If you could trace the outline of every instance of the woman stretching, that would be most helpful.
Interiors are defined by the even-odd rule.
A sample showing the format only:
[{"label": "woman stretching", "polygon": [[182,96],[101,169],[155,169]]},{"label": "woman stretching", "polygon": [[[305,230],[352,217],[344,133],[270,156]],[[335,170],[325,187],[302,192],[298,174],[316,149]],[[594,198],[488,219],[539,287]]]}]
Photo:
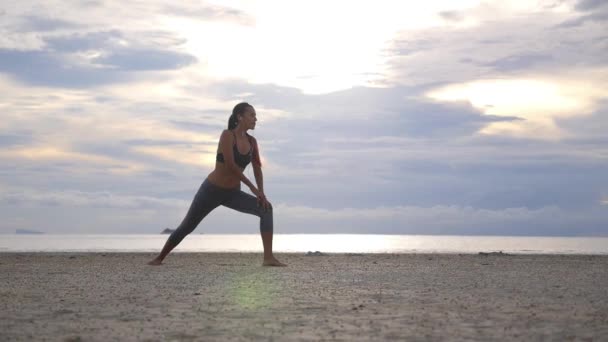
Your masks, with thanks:
[{"label": "woman stretching", "polygon": [[[185,236],[192,232],[207,214],[220,205],[245,213],[252,214],[260,217],[260,229],[264,251],[263,266],[287,266],[274,258],[272,250],[273,228],[273,219],[272,206],[264,194],[263,187],[263,177],[257,141],[246,132],[250,129],[255,129],[257,119],[255,109],[249,103],[239,103],[234,108],[228,122],[228,129],[223,131],[219,141],[215,167],[199,188],[185,217],[179,226],[169,237],[159,255],[147,264],[152,265],[160,265],[169,252],[181,242]],[[257,189],[242,172],[251,161],[253,167]],[[245,183],[256,196],[255,197],[240,190],[240,182]],[[239,151],[248,151],[243,154]]]}]

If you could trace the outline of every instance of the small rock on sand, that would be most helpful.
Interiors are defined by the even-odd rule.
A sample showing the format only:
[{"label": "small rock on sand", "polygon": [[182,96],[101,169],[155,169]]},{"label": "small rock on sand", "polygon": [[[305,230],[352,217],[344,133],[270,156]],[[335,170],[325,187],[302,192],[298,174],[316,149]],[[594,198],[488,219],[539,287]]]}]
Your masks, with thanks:
[{"label": "small rock on sand", "polygon": [[509,256],[513,254],[504,253],[501,251],[497,252],[480,252],[477,254],[484,256],[490,256],[488,255],[497,256]]}]

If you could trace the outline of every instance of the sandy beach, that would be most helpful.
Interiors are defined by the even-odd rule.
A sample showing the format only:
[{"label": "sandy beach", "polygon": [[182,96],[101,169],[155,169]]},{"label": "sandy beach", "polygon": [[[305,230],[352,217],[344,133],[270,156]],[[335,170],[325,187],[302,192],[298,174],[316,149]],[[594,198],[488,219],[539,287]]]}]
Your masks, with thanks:
[{"label": "sandy beach", "polygon": [[118,341],[338,340],[342,341],[361,340],[522,340],[599,341],[608,339],[608,256],[436,254],[384,254],[307,256],[302,254],[278,254],[279,258],[290,265],[284,268],[260,267],[261,254],[197,253],[173,253],[160,268],[146,265],[153,253],[0,253],[0,341]]}]

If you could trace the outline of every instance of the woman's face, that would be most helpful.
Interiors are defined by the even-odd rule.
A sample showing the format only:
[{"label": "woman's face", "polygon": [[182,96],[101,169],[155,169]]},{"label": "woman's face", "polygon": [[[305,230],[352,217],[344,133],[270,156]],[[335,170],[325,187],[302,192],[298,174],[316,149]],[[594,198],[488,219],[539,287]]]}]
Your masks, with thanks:
[{"label": "woman's face", "polygon": [[241,116],[240,115],[239,125],[245,129],[255,129],[256,121],[257,121],[255,109],[251,107],[247,107]]}]

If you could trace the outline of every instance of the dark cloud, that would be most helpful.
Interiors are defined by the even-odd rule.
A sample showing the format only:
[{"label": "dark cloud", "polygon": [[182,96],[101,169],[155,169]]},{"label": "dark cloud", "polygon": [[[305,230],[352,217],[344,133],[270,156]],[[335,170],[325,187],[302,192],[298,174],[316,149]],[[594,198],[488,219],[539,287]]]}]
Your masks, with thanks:
[{"label": "dark cloud", "polygon": [[132,49],[138,50],[145,49],[157,50],[180,45],[186,42],[185,40],[177,37],[170,33],[162,31],[151,31],[140,33],[136,35],[129,34],[119,30],[108,30],[104,31],[90,32],[82,34],[75,33],[58,36],[45,37],[44,40],[50,50],[64,53],[86,51],[92,50],[99,51],[120,51]]},{"label": "dark cloud", "polygon": [[514,55],[501,58],[491,62],[484,63],[480,63],[480,65],[491,67],[495,70],[500,71],[507,71],[528,70],[533,67],[540,64],[547,64],[555,60],[551,55],[545,54],[529,54],[527,55]]},{"label": "dark cloud", "polygon": [[581,26],[587,22],[598,22],[602,23],[608,20],[608,3],[604,0],[581,0],[576,4],[575,9],[585,14],[573,19],[568,20],[561,23],[556,27],[560,28],[565,28]]},{"label": "dark cloud", "polygon": [[587,22],[603,22],[608,20],[608,11],[604,11],[606,12],[601,12],[582,16],[578,18],[566,21],[556,26],[558,28],[564,28],[575,27],[580,26]]},{"label": "dark cloud", "polygon": [[19,29],[26,32],[33,31],[41,31],[45,32],[54,31],[60,29],[73,29],[77,28],[82,27],[82,25],[72,22],[61,19],[51,18],[39,16],[25,16],[21,18],[22,22],[20,25]]},{"label": "dark cloud", "polygon": [[[290,186],[289,180],[276,179],[286,191],[281,193],[281,200],[291,203],[306,204],[331,209],[349,207],[353,208],[386,207],[404,205],[424,206],[447,205],[470,206],[475,208],[497,210],[516,207],[535,209],[553,205],[566,209],[580,209],[597,205],[601,198],[602,191],[608,191],[606,174],[608,163],[589,165],[586,160],[576,161],[564,153],[553,157],[550,153],[538,152],[527,161],[514,154],[514,148],[507,146],[495,150],[493,155],[480,154],[472,144],[466,148],[475,160],[465,160],[459,151],[452,156],[437,158],[436,150],[442,148],[447,151],[455,150],[452,141],[442,141],[429,146],[428,155],[415,158],[408,157],[406,152],[410,150],[407,144],[395,144],[396,149],[376,149],[377,154],[362,153],[371,146],[363,147],[356,165],[338,149],[333,153],[343,164],[342,169],[329,165],[324,166],[330,170],[325,177],[334,177],[355,187],[347,187],[332,183],[323,183],[324,192]],[[386,168],[378,167],[391,155],[396,159]],[[321,185],[319,181],[301,179],[305,183]],[[321,165],[331,159],[320,159]],[[305,163],[301,163],[304,169],[310,169]],[[297,163],[287,165],[297,167]]]},{"label": "dark cloud", "polygon": [[93,62],[121,70],[128,71],[163,70],[178,69],[198,61],[194,56],[169,51],[147,50],[124,50],[111,52],[103,56],[93,59]]},{"label": "dark cloud", "polygon": [[[135,38],[129,38],[119,31],[106,31],[83,34],[74,34],[49,38],[44,39],[48,46],[47,50],[35,51],[21,51],[5,49],[0,49],[0,70],[26,83],[37,85],[64,87],[86,87],[128,81],[136,77],[134,73],[140,71],[177,69],[196,62],[196,57],[164,49],[130,44]],[[94,50],[102,55],[89,61],[76,59],[73,53]],[[152,38],[159,36],[158,32],[151,32]]]},{"label": "dark cloud", "polygon": [[578,10],[583,11],[587,11],[595,9],[601,7],[608,7],[608,2],[605,1],[607,0],[581,0],[576,4],[575,8]]},{"label": "dark cloud", "polygon": [[570,133],[578,137],[585,137],[589,141],[598,141],[597,139],[606,143],[605,147],[608,146],[608,138],[605,133],[608,132],[608,99],[604,99],[598,106],[596,110],[588,115],[584,115],[571,117],[559,118],[555,120],[556,125]]},{"label": "dark cloud", "polygon": [[[572,209],[581,209],[597,205],[601,196],[601,190],[597,185],[605,183],[607,179],[604,171],[608,166],[606,162],[594,165],[590,164],[588,160],[573,158],[564,153],[549,153],[537,152],[525,160],[506,153],[504,162],[497,158],[476,161],[470,161],[452,170],[451,175],[464,181],[468,180],[474,185],[470,188],[460,187],[460,194],[452,192],[453,200],[463,205],[468,205],[478,208],[495,209],[515,207],[523,207],[534,209],[550,206]],[[514,150],[511,148],[504,148],[510,152]]]},{"label": "dark cloud", "polygon": [[176,69],[195,63],[197,60],[194,56],[167,50],[165,46],[175,46],[183,43],[184,41],[171,36],[164,32],[149,32],[145,35],[147,40],[162,42],[156,47],[146,47],[137,42],[136,37],[130,37],[120,31],[113,30],[109,31],[97,32],[82,34],[74,34],[67,36],[48,38],[46,41],[51,50],[66,53],[93,50],[102,53],[99,57],[92,59],[93,63],[119,70],[130,71],[163,70]]},{"label": "dark cloud", "polygon": [[43,51],[18,51],[14,50],[0,49],[0,71],[8,74],[23,82],[34,85],[40,85],[62,87],[87,87],[130,80],[129,75],[118,70],[108,70],[80,65],[75,65],[67,59],[60,55]]},{"label": "dark cloud", "polygon": [[484,115],[473,109],[468,103],[464,103],[459,106],[456,104],[452,104],[429,102],[418,102],[420,103],[410,104],[404,108],[402,114],[395,117],[395,121],[404,133],[412,137],[455,136],[467,136],[477,131],[484,126],[492,122],[513,121],[524,120],[516,116],[502,116]]},{"label": "dark cloud", "polygon": [[20,146],[29,144],[35,140],[30,134],[5,133],[0,133],[0,146],[3,147]]},{"label": "dark cloud", "polygon": [[[223,82],[209,86],[208,90],[225,99],[234,98],[237,94],[250,93],[244,99],[255,106],[259,105],[294,113],[288,124],[299,122],[305,127],[315,126],[319,131],[347,131],[352,134],[366,136],[387,135],[420,137],[469,135],[491,122],[521,120],[516,115],[508,117],[484,115],[467,103],[440,103],[416,96],[409,97],[408,95],[424,93],[426,87],[408,87],[374,88],[358,87],[347,90],[321,95],[306,95],[295,89],[271,85],[254,85],[236,82]],[[330,117],[337,118],[334,120],[324,120]]]},{"label": "dark cloud", "polygon": [[107,31],[91,32],[83,34],[79,34],[75,33],[61,36],[48,37],[44,39],[49,49],[56,52],[62,52],[66,53],[93,50],[120,48],[119,41],[126,38],[122,32],[117,30],[111,30]]}]

